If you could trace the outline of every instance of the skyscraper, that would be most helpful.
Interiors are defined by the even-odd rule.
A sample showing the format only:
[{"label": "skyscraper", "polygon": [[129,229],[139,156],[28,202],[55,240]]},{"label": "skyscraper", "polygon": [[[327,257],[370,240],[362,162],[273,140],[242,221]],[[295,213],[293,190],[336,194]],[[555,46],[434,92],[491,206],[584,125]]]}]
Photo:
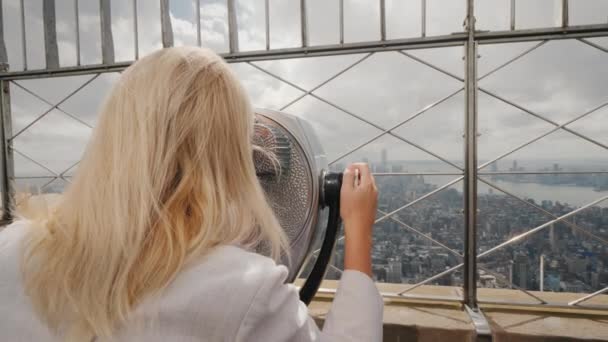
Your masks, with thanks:
[{"label": "skyscraper", "polygon": [[552,253],[556,251],[556,244],[555,229],[554,224],[551,224],[549,228],[549,240]]},{"label": "skyscraper", "polygon": [[387,281],[390,283],[401,283],[402,281],[402,265],[401,258],[399,257],[394,257],[396,258],[391,258],[388,260],[388,264]]},{"label": "skyscraper", "polygon": [[389,168],[388,167],[388,162],[387,151],[384,147],[381,152],[381,166],[385,169]]},{"label": "skyscraper", "polygon": [[518,254],[515,258],[513,269],[513,283],[518,286],[525,289],[527,288],[529,274],[529,264],[528,257],[523,254]]}]

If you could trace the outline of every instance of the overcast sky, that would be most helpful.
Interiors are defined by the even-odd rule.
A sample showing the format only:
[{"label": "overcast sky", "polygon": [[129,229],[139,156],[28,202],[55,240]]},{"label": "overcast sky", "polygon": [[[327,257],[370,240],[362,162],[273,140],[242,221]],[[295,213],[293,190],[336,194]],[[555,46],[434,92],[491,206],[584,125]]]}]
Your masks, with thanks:
[{"label": "overcast sky", "polygon": [[[560,124],[608,101],[608,54],[576,40],[549,41],[525,57],[480,81],[479,86]],[[317,90],[315,94],[384,128],[388,128],[406,119],[423,108],[461,89],[463,82],[426,66],[398,52],[375,53],[344,74]],[[78,161],[91,132],[90,128],[54,109],[45,117],[15,138],[14,147],[58,173]],[[479,96],[479,158],[485,162],[551,129],[552,125],[481,92]],[[461,92],[398,129],[395,133],[457,164],[462,164],[463,144],[464,97]],[[379,130],[311,96],[306,96],[287,108],[287,112],[304,117],[312,123],[331,161],[378,134]],[[506,158],[498,167],[508,169],[513,158],[532,168],[550,166],[554,161],[589,169],[608,162],[606,150],[564,131],[559,131]],[[255,64],[309,90],[366,55],[354,55],[259,62]],[[301,95],[301,91],[275,79],[247,64],[232,64],[256,106],[278,109]],[[379,40],[379,9],[377,0],[345,0],[345,40],[349,42]],[[294,0],[270,0],[271,48],[295,47],[300,44],[299,21],[299,2]],[[256,50],[265,48],[264,0],[238,0],[239,44],[242,50]],[[338,0],[309,0],[310,44],[336,44],[339,39]],[[118,74],[103,74],[60,107],[93,127],[99,105]],[[387,0],[387,33],[389,39],[420,36],[420,0]],[[203,44],[219,52],[227,51],[227,14],[225,0],[201,0],[201,20]],[[465,11],[464,1],[427,0],[427,36],[461,32]],[[81,59],[83,64],[101,63],[98,0],[80,0]],[[131,61],[134,57],[131,1],[112,0],[112,27],[117,61]],[[389,160],[432,161],[436,158],[391,136],[383,137],[340,162],[365,158],[380,160],[380,151],[386,148]],[[560,21],[560,0],[536,0],[517,2],[517,28],[556,26]],[[29,69],[44,68],[42,16],[42,0],[27,1],[26,6],[27,59]],[[144,55],[161,47],[159,1],[139,0],[139,55]],[[60,62],[62,66],[76,65],[73,0],[56,0]],[[3,0],[5,37],[11,70],[23,69],[18,0]],[[195,1],[174,0],[170,7],[176,46],[196,44]],[[18,81],[24,86],[54,104],[89,79],[92,75],[57,79]],[[17,133],[51,106],[12,86],[13,131]],[[463,77],[462,46],[438,49],[412,50],[407,53],[440,67],[458,77]],[[509,0],[478,1],[478,30],[503,30],[509,27]],[[480,47],[479,76],[538,43],[526,42],[506,45],[484,45]],[[573,25],[608,23],[608,0],[570,1],[570,20]],[[568,127],[608,145],[608,106]],[[15,154],[17,176],[43,176],[51,173]],[[608,38],[588,39],[608,49]],[[437,163],[432,170],[456,170],[447,164]]]}]

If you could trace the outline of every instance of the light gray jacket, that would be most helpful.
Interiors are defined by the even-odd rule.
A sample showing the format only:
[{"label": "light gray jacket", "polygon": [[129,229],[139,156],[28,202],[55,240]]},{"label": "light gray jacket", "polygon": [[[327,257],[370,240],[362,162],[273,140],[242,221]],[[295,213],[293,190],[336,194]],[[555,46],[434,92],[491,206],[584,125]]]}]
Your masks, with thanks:
[{"label": "light gray jacket", "polygon": [[[264,341],[351,341],[378,342],[382,340],[382,325],[383,303],[375,284],[368,276],[357,271],[348,270],[344,272],[330,311],[321,332],[308,314],[307,307],[299,301],[298,290],[292,284],[284,284],[288,270],[283,266],[278,266],[269,258],[232,246],[223,246],[215,249],[198,264],[181,271],[159,298],[146,301],[135,310],[129,323],[117,332],[112,341]],[[26,341],[60,341],[37,318],[23,290],[20,273],[21,240],[28,227],[27,222],[16,222],[0,232],[0,340],[9,342]]]}]

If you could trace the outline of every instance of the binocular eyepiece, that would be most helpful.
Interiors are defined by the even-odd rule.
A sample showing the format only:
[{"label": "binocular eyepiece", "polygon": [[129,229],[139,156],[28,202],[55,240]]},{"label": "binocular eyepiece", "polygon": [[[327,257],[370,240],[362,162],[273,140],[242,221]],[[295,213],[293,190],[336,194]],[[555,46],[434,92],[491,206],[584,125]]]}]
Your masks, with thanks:
[{"label": "binocular eyepiece", "polygon": [[308,261],[315,257],[313,266],[300,290],[300,299],[308,304],[313,298],[323,279],[332,256],[340,223],[339,209],[342,174],[327,172],[328,166],[323,152],[313,130],[305,121],[285,113],[265,110],[257,110],[253,141],[253,157],[256,173],[265,192],[266,196],[289,240],[291,258],[288,281],[294,281],[297,276],[301,274]]}]

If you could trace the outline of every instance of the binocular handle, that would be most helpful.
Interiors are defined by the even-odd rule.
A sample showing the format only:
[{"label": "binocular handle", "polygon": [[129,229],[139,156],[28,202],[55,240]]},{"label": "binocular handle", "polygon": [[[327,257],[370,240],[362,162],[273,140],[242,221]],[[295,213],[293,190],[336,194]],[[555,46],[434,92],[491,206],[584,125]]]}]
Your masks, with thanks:
[{"label": "binocular handle", "polygon": [[312,270],[301,288],[299,293],[301,301],[308,305],[311,301],[318,290],[327,270],[334,249],[341,220],[340,215],[340,194],[342,183],[343,173],[327,173],[323,179],[323,185],[322,207],[329,207],[329,212],[327,225],[322,245]]}]

